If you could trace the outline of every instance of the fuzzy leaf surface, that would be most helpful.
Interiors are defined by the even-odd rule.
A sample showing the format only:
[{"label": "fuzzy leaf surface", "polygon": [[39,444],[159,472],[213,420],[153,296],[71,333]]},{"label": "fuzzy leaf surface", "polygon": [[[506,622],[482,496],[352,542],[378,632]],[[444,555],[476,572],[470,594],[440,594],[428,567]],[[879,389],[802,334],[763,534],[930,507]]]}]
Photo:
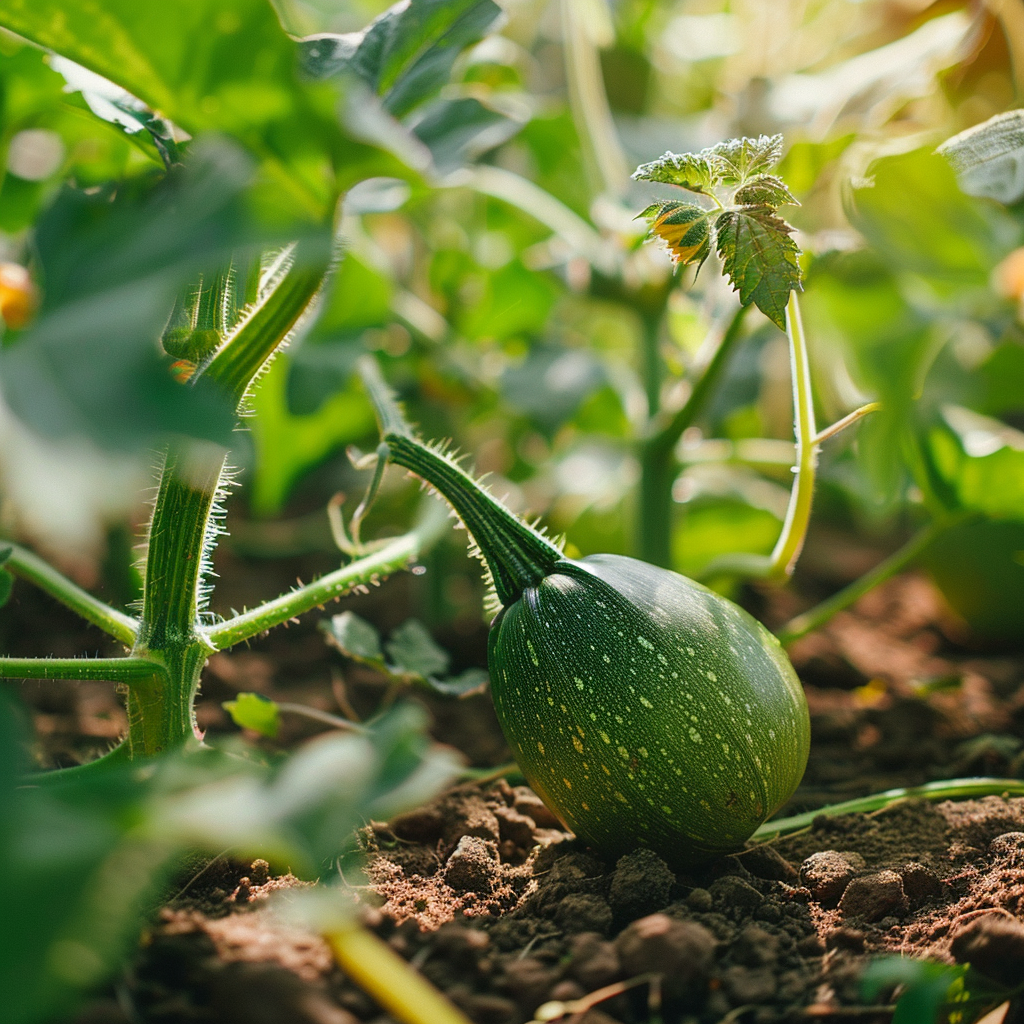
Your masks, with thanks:
[{"label": "fuzzy leaf surface", "polygon": [[728,275],[743,304],[754,302],[763,313],[784,331],[786,324],[785,312],[790,292],[800,288],[799,250],[790,236],[792,229],[767,206],[751,206],[727,211],[719,216],[716,223],[717,247]]},{"label": "fuzzy leaf surface", "polygon": [[710,150],[705,150],[698,153],[678,154],[667,152],[656,160],[640,165],[632,175],[634,180],[643,180],[674,185],[698,193],[705,193],[719,183],[721,176],[717,161],[709,156]]},{"label": "fuzzy leaf surface", "polygon": [[781,161],[784,139],[780,133],[772,136],[760,135],[756,139],[746,137],[726,141],[711,147],[703,152],[717,162],[722,183],[727,184],[741,184],[754,176],[766,173]]},{"label": "fuzzy leaf surface", "polygon": [[762,174],[752,177],[734,193],[734,200],[737,204],[748,205],[764,205],[774,207],[785,205],[800,205],[781,178],[776,175]]}]

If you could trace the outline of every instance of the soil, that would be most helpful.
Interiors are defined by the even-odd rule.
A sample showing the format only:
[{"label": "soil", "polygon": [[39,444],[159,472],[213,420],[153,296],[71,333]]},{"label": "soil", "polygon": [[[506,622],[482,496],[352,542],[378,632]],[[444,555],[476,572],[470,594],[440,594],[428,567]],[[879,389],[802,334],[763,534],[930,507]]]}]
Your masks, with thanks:
[{"label": "soil", "polygon": [[[364,829],[365,883],[359,889],[365,922],[479,1024],[516,1024],[571,1015],[572,1024],[770,1022],[824,1020],[890,1021],[891,991],[866,1006],[859,981],[866,963],[879,952],[968,961],[990,978],[1014,984],[1024,978],[1024,800],[999,798],[953,803],[902,802],[880,813],[817,818],[808,831],[730,856],[700,871],[680,875],[644,849],[607,863],[566,832],[532,791],[513,777],[455,787],[432,804]],[[1024,776],[1024,655],[970,651],[927,579],[912,573],[889,582],[790,651],[807,690],[814,732],[810,761],[803,784],[783,814],[898,786],[969,775]],[[353,1024],[389,1021],[377,1005],[338,970],[323,940],[282,922],[272,895],[305,882],[272,872],[266,862],[240,863],[221,857],[189,870],[152,915],[142,941],[109,990],[93,997],[75,1024]],[[244,689],[337,712],[363,713],[381,701],[382,682],[341,662],[317,633],[316,614],[245,649],[211,658],[198,711],[201,726],[213,733],[232,729],[220,703]],[[116,698],[107,684],[38,682],[22,691],[35,712],[41,762],[67,764],[101,751],[125,725]],[[498,766],[509,758],[487,697],[477,694],[462,700],[426,698],[437,739],[460,748],[472,766]],[[27,623],[42,609],[61,640],[45,639],[54,655],[97,648],[97,637],[21,586],[12,610]],[[402,580],[346,606],[379,621],[404,604]],[[485,632],[440,637],[463,662],[483,664]],[[290,746],[323,727],[289,715],[278,745]],[[772,625],[797,610],[776,594],[758,610]],[[26,632],[7,646],[14,653],[38,653],[40,638]]]}]

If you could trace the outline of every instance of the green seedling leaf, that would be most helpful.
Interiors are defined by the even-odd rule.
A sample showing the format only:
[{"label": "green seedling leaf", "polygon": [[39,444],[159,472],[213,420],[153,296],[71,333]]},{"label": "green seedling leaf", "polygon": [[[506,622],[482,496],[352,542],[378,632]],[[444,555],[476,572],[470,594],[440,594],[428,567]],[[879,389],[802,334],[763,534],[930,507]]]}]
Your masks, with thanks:
[{"label": "green seedling leaf", "polygon": [[756,139],[746,137],[730,140],[716,144],[703,152],[716,161],[722,184],[742,184],[754,176],[763,174],[773,168],[782,158],[784,139],[780,133],[772,136],[760,135]]},{"label": "green seedling leaf", "polygon": [[798,259],[800,252],[790,236],[792,229],[767,206],[752,206],[724,212],[718,218],[715,225],[718,251],[723,260],[724,268],[744,305],[754,302],[763,313],[784,331],[786,326],[786,307],[790,292],[801,288],[801,275]]},{"label": "green seedling leaf", "polygon": [[223,702],[222,707],[227,710],[235,724],[241,728],[248,729],[270,738],[276,737],[280,728],[280,715],[278,706],[274,701],[260,694],[252,692],[242,692],[232,701]]},{"label": "green seedling leaf", "polygon": [[479,689],[487,682],[488,676],[482,669],[471,668],[455,677],[446,677],[450,662],[449,654],[437,645],[423,624],[414,619],[409,619],[395,630],[382,650],[380,635],[372,625],[351,612],[345,612],[321,623],[321,629],[325,632],[328,642],[348,658],[371,667],[401,685],[417,684],[448,696],[460,697]]},{"label": "green seedling leaf", "polygon": [[13,588],[14,577],[7,570],[0,570],[0,607],[2,607],[9,601]]},{"label": "green seedling leaf", "polygon": [[325,633],[329,643],[336,647],[341,653],[359,662],[384,670],[384,656],[379,633],[372,625],[351,611],[347,611],[321,622],[321,628]]},{"label": "green seedling leaf", "polygon": [[947,159],[954,171],[961,189],[969,195],[994,199],[1005,204],[1017,203],[1024,195],[1024,110],[1012,110],[995,116],[954,136],[937,148],[936,152]]},{"label": "green seedling leaf", "polygon": [[710,254],[712,241],[709,211],[695,204],[670,202],[658,202],[645,210],[638,216],[648,218],[650,222],[650,236],[662,239],[676,266],[696,263],[700,267]]},{"label": "green seedling leaf", "polygon": [[749,179],[734,193],[734,203],[745,205],[762,205],[774,207],[782,205],[800,205],[781,178],[775,175],[767,174],[760,174]]},{"label": "green seedling leaf", "polygon": [[432,97],[448,80],[454,61],[464,49],[480,40],[501,14],[500,8],[490,0],[404,0],[385,11],[362,32],[343,35],[321,34],[300,41],[303,69],[309,77],[321,80],[348,75],[360,78],[382,98],[385,109],[395,116],[402,116]]},{"label": "green seedling leaf", "polygon": [[417,619],[409,619],[393,631],[385,647],[387,654],[395,668],[399,671],[426,678],[443,675],[448,671],[450,659],[447,653],[437,645],[424,625]]},{"label": "green seedling leaf", "polygon": [[651,162],[640,165],[632,175],[633,180],[642,180],[675,185],[696,193],[707,193],[721,182],[721,167],[708,149],[698,153],[678,154],[667,152],[661,157]]}]

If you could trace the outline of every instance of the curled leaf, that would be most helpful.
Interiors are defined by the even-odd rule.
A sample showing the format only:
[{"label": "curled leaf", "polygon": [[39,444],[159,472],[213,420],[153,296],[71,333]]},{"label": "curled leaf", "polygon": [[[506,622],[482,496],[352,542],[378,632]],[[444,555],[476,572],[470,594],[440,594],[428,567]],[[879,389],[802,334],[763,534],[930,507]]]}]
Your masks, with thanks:
[{"label": "curled leaf", "polygon": [[768,206],[749,206],[725,212],[719,216],[715,225],[718,251],[723,260],[724,268],[744,305],[754,302],[760,310],[782,329],[786,328],[786,306],[791,291],[801,289],[801,275],[798,259],[800,251],[790,236],[792,228]]},{"label": "curled leaf", "polygon": [[650,234],[664,242],[676,265],[703,264],[711,250],[711,227],[708,211],[694,204],[675,202],[663,202],[652,205],[640,215],[650,218]]}]

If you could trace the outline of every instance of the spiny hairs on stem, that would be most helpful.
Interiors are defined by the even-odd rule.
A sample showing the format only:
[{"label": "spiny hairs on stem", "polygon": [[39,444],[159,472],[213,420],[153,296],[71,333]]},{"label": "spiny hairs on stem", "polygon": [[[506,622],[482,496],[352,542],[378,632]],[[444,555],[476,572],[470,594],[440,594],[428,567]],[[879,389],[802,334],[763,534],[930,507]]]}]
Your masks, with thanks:
[{"label": "spiny hairs on stem", "polygon": [[[487,480],[490,474],[478,475],[462,465],[471,457],[466,453],[458,453],[450,440],[428,442],[420,441],[422,445],[451,466],[468,476],[478,487],[495,501],[504,504],[495,495]],[[484,610],[489,615],[494,616],[501,610],[502,604],[498,596],[491,567],[479,544],[456,510],[450,507],[450,516],[456,519],[469,535],[469,554],[480,561],[484,569],[483,579],[487,590],[484,600]],[[565,536],[552,536],[537,517],[532,521],[522,520],[524,526],[560,552],[564,550]],[[409,470],[415,476],[420,480],[423,489],[444,499],[444,495],[433,485]],[[385,444],[388,437],[385,432]]]},{"label": "spiny hairs on stem", "polygon": [[196,601],[197,615],[204,625],[212,625],[216,618],[209,608],[209,602],[213,592],[216,575],[213,569],[213,554],[219,538],[228,534],[226,526],[226,501],[232,489],[237,486],[241,475],[241,470],[225,462],[220,475],[205,527],[200,559]]}]

